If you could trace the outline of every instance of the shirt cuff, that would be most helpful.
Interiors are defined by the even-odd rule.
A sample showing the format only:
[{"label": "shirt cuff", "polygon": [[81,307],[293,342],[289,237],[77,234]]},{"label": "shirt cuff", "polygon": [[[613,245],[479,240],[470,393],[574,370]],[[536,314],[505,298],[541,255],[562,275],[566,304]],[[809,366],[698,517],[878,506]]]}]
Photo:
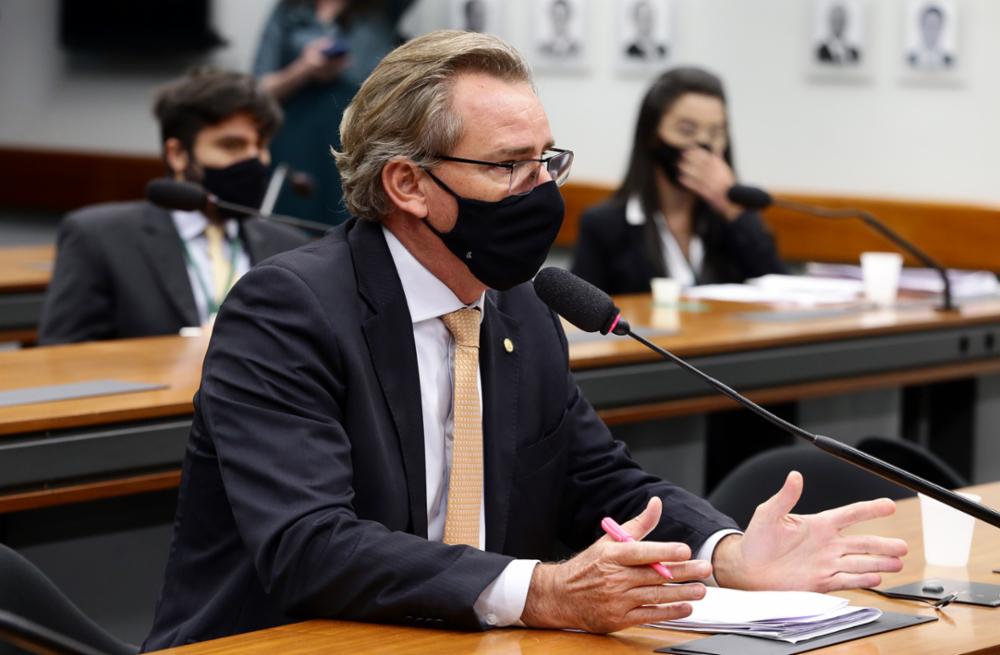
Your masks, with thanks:
[{"label": "shirt cuff", "polygon": [[[708,561],[711,564],[715,549],[719,543],[723,538],[732,534],[743,534],[741,531],[733,529],[723,529],[712,534],[701,546],[694,555],[692,559]],[[712,575],[700,581],[709,586],[717,587],[718,584],[714,576],[714,568]]]},{"label": "shirt cuff", "polygon": [[518,559],[511,562],[481,593],[474,605],[474,610],[481,624],[485,627],[504,627],[514,625],[521,625],[520,618],[523,612],[534,568],[541,560],[526,560]]}]

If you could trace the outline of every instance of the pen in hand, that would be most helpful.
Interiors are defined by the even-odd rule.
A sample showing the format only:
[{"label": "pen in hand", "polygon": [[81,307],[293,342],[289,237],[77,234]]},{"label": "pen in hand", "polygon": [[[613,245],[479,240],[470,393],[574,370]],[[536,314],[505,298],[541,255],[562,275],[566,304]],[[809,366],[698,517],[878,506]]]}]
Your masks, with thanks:
[{"label": "pen in hand", "polygon": [[[601,522],[601,526],[604,531],[615,540],[619,542],[633,542],[636,540],[625,532],[621,526],[613,519],[609,517],[605,517]],[[662,564],[657,562],[649,564],[654,570],[667,580],[674,580],[671,572]]]}]

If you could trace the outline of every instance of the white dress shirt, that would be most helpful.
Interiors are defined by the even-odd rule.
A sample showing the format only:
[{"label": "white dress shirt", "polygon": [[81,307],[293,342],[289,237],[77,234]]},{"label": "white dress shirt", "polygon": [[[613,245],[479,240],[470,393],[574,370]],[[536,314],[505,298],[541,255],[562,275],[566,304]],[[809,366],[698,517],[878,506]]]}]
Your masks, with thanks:
[{"label": "white dress shirt", "polygon": [[[392,233],[383,227],[383,232],[403,288],[412,322],[419,374],[425,458],[428,540],[443,541],[453,441],[452,385],[452,363],[454,356],[454,340],[440,317],[465,307],[477,307],[485,311],[484,296],[471,305],[466,305],[442,282],[423,266]],[[539,560],[513,560],[481,594],[473,607],[482,625],[499,627],[518,624],[523,611],[533,571]],[[698,559],[710,559],[716,545],[721,538],[738,531],[724,530],[712,535],[698,551]],[[480,548],[485,549],[485,502],[480,502]],[[478,383],[480,403],[482,407],[481,375]]]},{"label": "white dress shirt", "polygon": [[[208,240],[205,232],[209,219],[201,212],[172,211],[171,217],[189,256],[185,261],[187,271],[199,317],[200,324],[204,325],[209,319],[209,302],[205,295],[205,286],[211,291],[215,286],[208,251]],[[224,226],[223,255],[227,261],[232,261],[234,245],[239,248],[234,262],[233,283],[250,269],[251,264],[249,254],[240,242],[239,225],[236,219],[232,218],[225,221]]]},{"label": "white dress shirt", "polygon": [[[669,229],[661,212],[656,211],[653,218],[661,238],[665,267],[670,277],[677,281],[683,289],[697,285],[697,277],[701,273],[704,260],[704,246],[700,236],[692,233],[689,244],[689,257],[685,256],[675,237]],[[626,220],[628,224],[636,226],[645,224],[647,219],[638,196],[631,196],[626,205]]]}]

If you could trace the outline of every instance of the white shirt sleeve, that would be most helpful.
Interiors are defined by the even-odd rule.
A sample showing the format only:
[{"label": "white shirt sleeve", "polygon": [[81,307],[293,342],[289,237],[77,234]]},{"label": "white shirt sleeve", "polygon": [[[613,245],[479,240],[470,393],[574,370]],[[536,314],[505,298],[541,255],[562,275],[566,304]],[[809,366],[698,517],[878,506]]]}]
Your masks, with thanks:
[{"label": "white shirt sleeve", "polygon": [[524,625],[519,621],[524,608],[533,572],[540,560],[522,560],[518,559],[511,562],[481,593],[474,605],[474,610],[481,624],[488,627],[504,627],[514,625]]},{"label": "white shirt sleeve", "polygon": [[[733,529],[723,529],[712,534],[693,555],[693,559],[707,561],[711,564],[715,548],[724,537],[733,534],[743,534],[741,531]],[[714,573],[701,581],[708,586],[718,587],[718,585]]]}]

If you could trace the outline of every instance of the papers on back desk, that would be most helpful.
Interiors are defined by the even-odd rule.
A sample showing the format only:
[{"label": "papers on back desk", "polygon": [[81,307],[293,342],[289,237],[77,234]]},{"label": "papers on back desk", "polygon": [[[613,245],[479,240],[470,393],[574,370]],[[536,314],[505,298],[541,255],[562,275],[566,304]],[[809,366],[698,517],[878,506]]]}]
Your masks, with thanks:
[{"label": "papers on back desk", "polygon": [[882,615],[877,608],[852,607],[846,599],[810,592],[753,592],[709,587],[703,600],[692,602],[693,614],[681,620],[649,624],[654,627],[701,632],[738,634],[779,640],[795,643],[875,621]]}]

